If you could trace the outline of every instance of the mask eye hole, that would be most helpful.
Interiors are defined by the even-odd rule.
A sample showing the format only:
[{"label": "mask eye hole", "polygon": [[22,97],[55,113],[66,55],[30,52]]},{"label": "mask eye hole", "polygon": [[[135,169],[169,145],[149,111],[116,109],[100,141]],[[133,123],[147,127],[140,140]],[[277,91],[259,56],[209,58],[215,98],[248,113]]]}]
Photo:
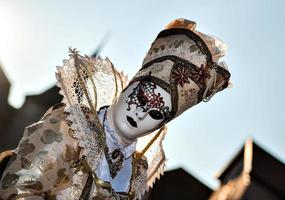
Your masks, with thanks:
[{"label": "mask eye hole", "polygon": [[155,110],[150,110],[148,113],[152,118],[156,120],[160,120],[164,118],[163,114],[159,111]]}]

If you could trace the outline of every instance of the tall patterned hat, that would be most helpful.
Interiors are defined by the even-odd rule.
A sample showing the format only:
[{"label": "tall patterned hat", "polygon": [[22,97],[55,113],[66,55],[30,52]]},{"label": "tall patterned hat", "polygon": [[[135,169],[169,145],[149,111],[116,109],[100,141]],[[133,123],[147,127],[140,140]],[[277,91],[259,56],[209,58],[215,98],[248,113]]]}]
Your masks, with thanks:
[{"label": "tall patterned hat", "polygon": [[147,80],[155,83],[171,94],[172,102],[172,115],[169,120],[173,119],[189,108],[197,104],[202,101],[207,101],[216,93],[226,88],[229,83],[230,74],[225,63],[219,61],[222,56],[224,56],[226,48],[224,44],[218,39],[212,36],[209,36],[195,30],[196,27],[196,23],[185,19],[176,19],[166,26],[164,30],[160,32],[152,44],[147,54],[144,59],[142,67],[134,77],[130,83],[137,81]]}]

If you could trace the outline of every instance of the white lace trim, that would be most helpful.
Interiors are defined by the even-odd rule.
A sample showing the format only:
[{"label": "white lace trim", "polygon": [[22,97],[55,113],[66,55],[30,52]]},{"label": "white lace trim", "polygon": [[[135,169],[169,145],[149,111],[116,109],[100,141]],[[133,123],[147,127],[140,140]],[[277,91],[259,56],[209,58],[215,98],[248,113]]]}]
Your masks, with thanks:
[{"label": "white lace trim", "polygon": [[[166,126],[165,129],[161,132],[159,136],[149,149],[147,151],[144,155],[147,160],[148,164],[148,169],[146,170],[142,170],[140,175],[135,179],[133,183],[133,187],[135,191],[135,194],[136,198],[141,199],[146,192],[151,188],[152,188],[154,184],[163,174],[165,170],[165,160],[166,162],[165,154],[163,148],[162,142],[167,132]],[[138,139],[138,145],[137,149],[140,149],[140,145],[142,147],[150,141],[155,133],[152,134]]]},{"label": "white lace trim", "polygon": [[[79,141],[79,146],[83,148],[83,155],[86,156],[88,163],[93,170],[95,169],[101,158],[103,150],[102,145],[102,137],[100,140],[99,130],[95,131],[91,129],[89,122],[85,119],[85,114],[82,110],[82,107],[87,107],[89,110],[93,106],[99,108],[104,105],[110,105],[113,99],[117,97],[121,90],[125,87],[126,81],[126,77],[114,69],[112,64],[109,59],[93,58],[80,56],[76,50],[71,50],[70,59],[63,61],[63,66],[57,67],[56,77],[58,81],[57,86],[61,89],[59,93],[63,96],[63,101],[66,105],[65,111],[69,112],[70,114],[68,118],[72,123],[71,128],[75,130],[75,136]],[[89,96],[92,102],[92,106],[88,102],[88,100],[84,92],[80,86],[80,80],[77,73],[77,69],[80,72]],[[94,121],[98,123],[95,129],[100,129],[98,124],[99,121],[96,115]],[[75,59],[84,64],[82,65],[75,64]],[[89,72],[93,77],[86,78]],[[92,84],[92,79],[95,83],[96,89]],[[96,96],[99,96],[101,100],[97,100]]]}]

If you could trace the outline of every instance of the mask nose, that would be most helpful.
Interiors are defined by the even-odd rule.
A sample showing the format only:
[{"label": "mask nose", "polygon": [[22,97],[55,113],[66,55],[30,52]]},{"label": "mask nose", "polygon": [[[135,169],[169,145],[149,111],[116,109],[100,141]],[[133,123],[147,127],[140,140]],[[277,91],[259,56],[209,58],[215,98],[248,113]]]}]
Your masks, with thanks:
[{"label": "mask nose", "polygon": [[147,114],[147,112],[144,112],[143,108],[139,107],[138,107],[133,111],[135,112],[135,116],[136,116],[138,120],[143,120]]}]

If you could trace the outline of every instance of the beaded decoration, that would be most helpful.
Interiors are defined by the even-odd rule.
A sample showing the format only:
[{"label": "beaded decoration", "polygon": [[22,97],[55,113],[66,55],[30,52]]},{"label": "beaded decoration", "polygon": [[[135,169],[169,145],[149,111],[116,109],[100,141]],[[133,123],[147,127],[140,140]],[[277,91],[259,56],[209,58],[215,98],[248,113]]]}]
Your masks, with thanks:
[{"label": "beaded decoration", "polygon": [[[128,110],[130,110],[130,105],[134,104],[137,107],[143,108],[143,112],[147,112],[149,111],[150,116],[155,119],[160,119],[165,118],[163,119],[168,119],[170,115],[169,107],[165,105],[163,98],[160,93],[156,93],[155,90],[158,86],[154,83],[149,81],[141,81],[134,89],[132,93],[127,98],[126,102],[128,105]],[[156,112],[150,111],[151,110],[155,110],[159,112],[161,113],[159,114]]]}]

